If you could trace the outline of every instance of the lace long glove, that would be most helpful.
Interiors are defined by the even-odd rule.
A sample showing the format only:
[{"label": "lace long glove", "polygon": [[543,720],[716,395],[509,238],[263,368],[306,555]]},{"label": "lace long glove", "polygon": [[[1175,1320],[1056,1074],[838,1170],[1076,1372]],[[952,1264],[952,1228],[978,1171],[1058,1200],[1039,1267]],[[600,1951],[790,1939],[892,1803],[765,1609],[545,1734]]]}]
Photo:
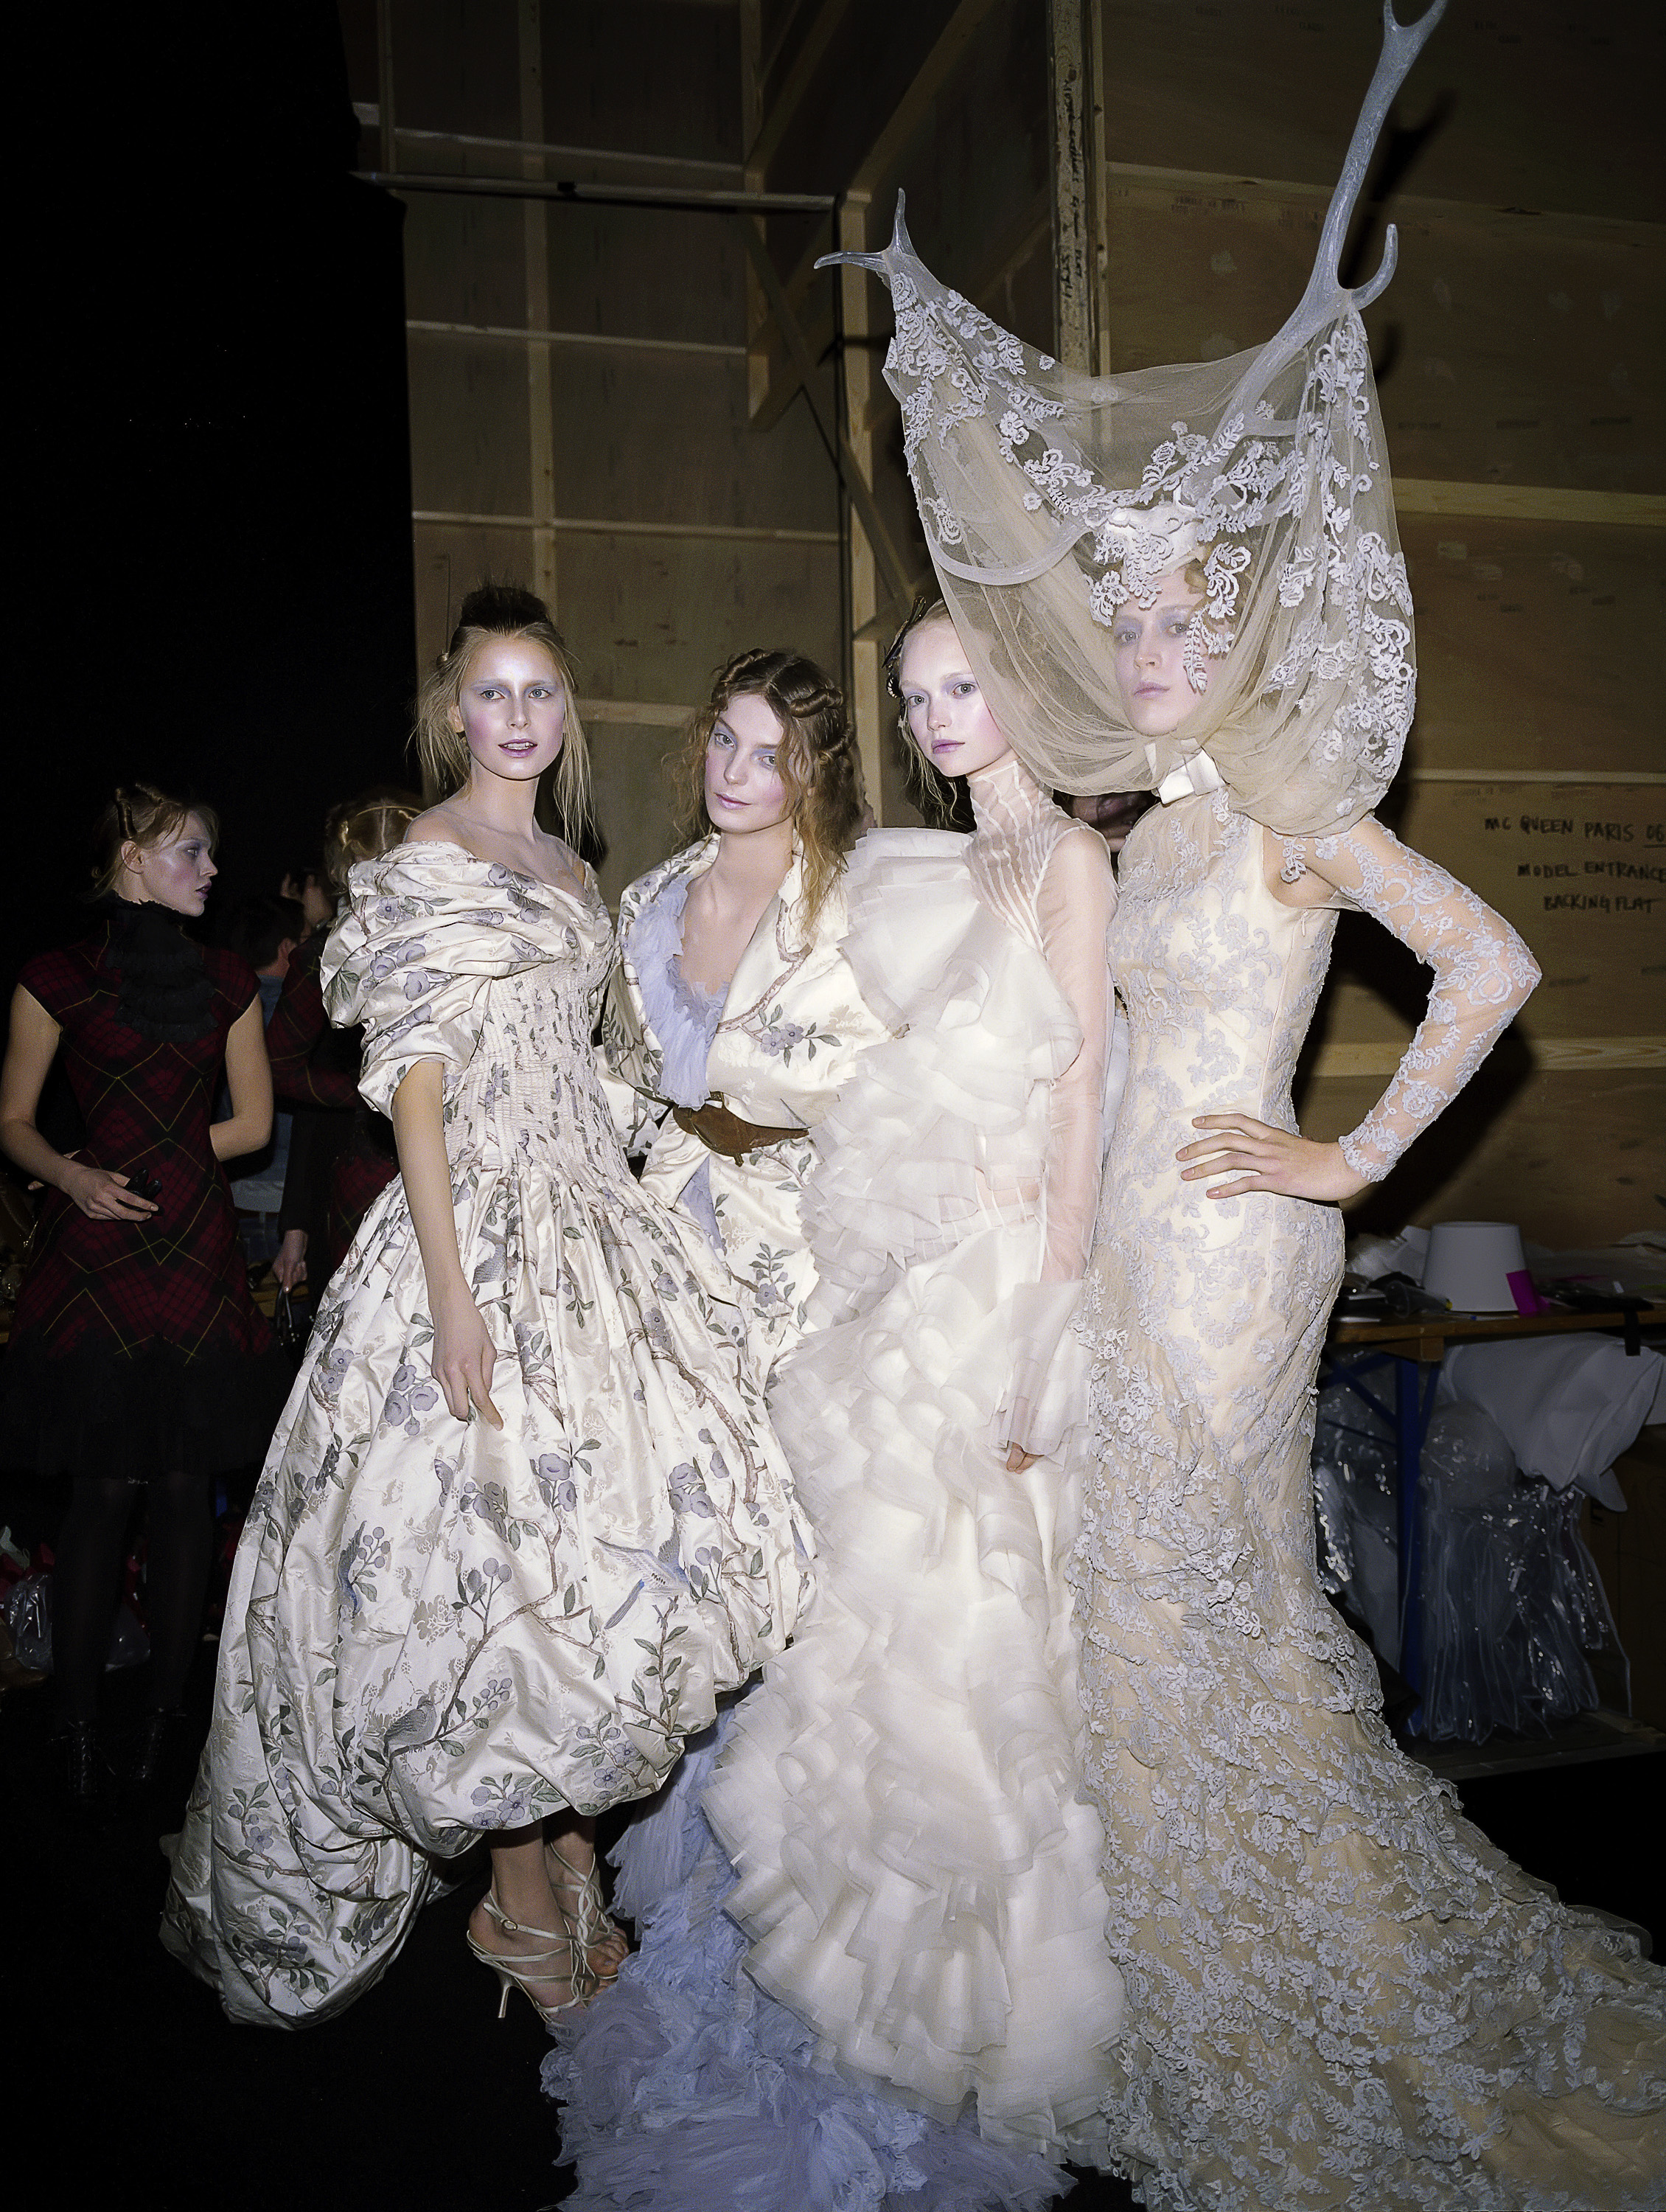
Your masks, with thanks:
[{"label": "lace long glove", "polygon": [[1052,1084],[1042,1193],[1045,1242],[1040,1279],[1015,1294],[1013,1363],[1000,1425],[1003,1440],[1041,1455],[1055,1454],[1075,1410],[1065,1394],[1047,1389],[1049,1371],[1079,1300],[1098,1206],[1104,1152],[1106,1079],[1112,1050],[1114,1001],[1106,940],[1118,896],[1109,854],[1096,831],[1062,837],[1050,858],[1036,902],[1045,957],[1075,1014],[1083,1040],[1076,1059]]},{"label": "lace long glove", "polygon": [[1517,931],[1445,870],[1402,845],[1374,817],[1367,817],[1347,831],[1333,836],[1284,840],[1287,880],[1307,868],[1342,893],[1348,902],[1371,915],[1434,969],[1435,979],[1426,1012],[1383,1098],[1339,1146],[1351,1170],[1371,1182],[1381,1181],[1409,1146],[1462,1089],[1540,980],[1540,969]]}]

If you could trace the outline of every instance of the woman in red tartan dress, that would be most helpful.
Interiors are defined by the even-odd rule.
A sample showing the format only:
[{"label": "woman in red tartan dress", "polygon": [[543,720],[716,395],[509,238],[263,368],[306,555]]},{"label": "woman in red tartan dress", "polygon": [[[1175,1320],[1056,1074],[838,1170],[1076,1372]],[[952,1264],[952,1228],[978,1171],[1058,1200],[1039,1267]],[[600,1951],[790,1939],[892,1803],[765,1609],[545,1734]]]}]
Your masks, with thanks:
[{"label": "woman in red tartan dress", "polygon": [[[0,1461],[73,1481],[55,1562],[53,1642],[62,1763],[71,1800],[95,1797],[102,1764],[94,1729],[97,1686],[115,1613],[133,1485],[148,1486],[151,1703],[132,1764],[136,1779],[154,1779],[197,1638],[211,1538],[208,1479],[261,1457],[286,1380],[247,1287],[223,1160],[257,1148],[270,1124],[270,1094],[254,976],[241,958],[188,940],[179,921],[201,912],[214,869],[212,816],[140,786],[118,794],[100,823],[101,897],[85,935],[24,965],[15,1000],[0,1098],[0,1143],[21,1169],[47,1186],[0,1382]],[[87,1132],[83,1151],[66,1158],[33,1126],[41,1085],[58,1048]],[[232,1086],[232,1119],[209,1122],[222,1066]]]}]

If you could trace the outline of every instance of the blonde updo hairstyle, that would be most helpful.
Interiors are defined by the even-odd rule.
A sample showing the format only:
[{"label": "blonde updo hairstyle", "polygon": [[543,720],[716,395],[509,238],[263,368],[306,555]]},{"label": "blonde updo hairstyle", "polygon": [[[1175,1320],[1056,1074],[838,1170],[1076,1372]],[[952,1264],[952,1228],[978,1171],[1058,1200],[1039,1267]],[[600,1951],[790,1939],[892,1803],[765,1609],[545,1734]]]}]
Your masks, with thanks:
[{"label": "blonde updo hairstyle", "polygon": [[202,822],[207,832],[211,851],[217,848],[220,836],[219,818],[214,810],[201,802],[172,797],[149,783],[138,781],[118,787],[96,818],[93,831],[93,878],[94,896],[112,893],[124,869],[123,850],[130,843],[146,850],[180,833],[193,815]]},{"label": "blonde updo hairstyle", "polygon": [[578,710],[573,669],[564,642],[542,602],[520,586],[488,584],[468,594],[448,647],[423,681],[418,696],[414,739],[421,772],[425,800],[431,805],[462,789],[468,782],[472,762],[460,723],[460,698],[473,661],[481,647],[494,637],[523,638],[548,652],[562,687],[566,709],[561,750],[549,775],[549,788],[564,836],[575,844],[582,832],[588,809],[590,772],[587,744]]},{"label": "blonde updo hairstyle", "polygon": [[761,698],[781,725],[784,737],[776,754],[778,771],[791,803],[792,824],[803,854],[804,930],[812,927],[861,830],[863,812],[859,756],[843,693],[826,672],[806,656],[788,649],[752,648],[737,654],[715,672],[708,700],[690,720],[673,765],[683,799],[682,834],[692,838],[711,831],[705,796],[706,759],[712,730],[736,697]]},{"label": "blonde updo hairstyle", "polygon": [[359,862],[380,857],[401,843],[411,823],[423,811],[423,802],[417,794],[393,787],[375,787],[334,807],[325,819],[322,870],[325,889],[338,908],[346,895],[350,869]]}]

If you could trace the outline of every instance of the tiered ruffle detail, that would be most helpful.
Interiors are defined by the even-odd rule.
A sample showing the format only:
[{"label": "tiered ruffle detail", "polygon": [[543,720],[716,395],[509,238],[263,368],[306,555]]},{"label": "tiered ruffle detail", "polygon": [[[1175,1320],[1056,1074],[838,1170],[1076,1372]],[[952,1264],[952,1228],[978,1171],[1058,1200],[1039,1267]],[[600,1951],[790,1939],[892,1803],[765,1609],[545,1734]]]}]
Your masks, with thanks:
[{"label": "tiered ruffle detail", "polygon": [[[785,1368],[771,1404],[819,1546],[821,1594],[793,1645],[742,1705],[704,1802],[741,1875],[729,1906],[752,1939],[747,1971],[815,2029],[821,2057],[893,2084],[924,2109],[950,2120],[973,2100],[985,2139],[1083,2163],[1107,2162],[1100,2102],[1121,2015],[1121,1979],[1106,1955],[1098,1819],[1079,1798],[1079,1723],[1064,1566],[1075,1532],[1075,1501],[1056,1462],[1009,1474],[997,1413],[1041,1254],[1036,1193],[1046,1139],[1046,1083],[1077,1049],[1075,1024],[1040,958],[972,896],[957,841],[906,839],[859,853],[851,872],[851,963],[901,1036],[868,1053],[815,1137],[821,1164],[807,1202],[823,1322]],[[1059,1398],[1080,1405],[1084,1380],[1079,1345],[1067,1338]]]},{"label": "tiered ruffle detail", "polygon": [[724,1909],[734,1875],[697,1808],[715,1751],[711,1742],[690,1753],[667,1800],[632,1830],[617,1856],[622,1869],[615,1903],[638,1916],[642,1949],[626,1962],[618,1983],[567,2028],[542,2064],[544,2088],[563,2106],[561,2156],[579,2169],[566,2212],[1038,2212],[1058,2194],[1059,2177],[1043,2160],[983,2142],[970,2120],[945,2128],[872,2086],[845,2079],[817,2060],[813,2033],[754,1985],[741,1966],[746,1942]]}]

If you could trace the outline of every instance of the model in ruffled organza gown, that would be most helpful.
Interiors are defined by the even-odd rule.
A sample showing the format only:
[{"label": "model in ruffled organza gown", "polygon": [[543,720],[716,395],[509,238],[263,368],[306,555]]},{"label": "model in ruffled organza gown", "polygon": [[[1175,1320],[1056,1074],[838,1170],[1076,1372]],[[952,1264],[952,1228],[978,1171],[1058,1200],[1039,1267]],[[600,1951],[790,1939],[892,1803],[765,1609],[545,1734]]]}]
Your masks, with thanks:
[{"label": "model in ruffled organza gown", "polygon": [[403,1172],[373,1206],[327,1296],[241,1537],[226,1612],[213,1730],[175,1862],[163,1937],[241,2019],[294,2027],[336,2012],[385,1970],[440,1865],[485,1834],[493,1845],[493,1884],[471,1922],[471,1948],[548,2015],[585,1996],[614,1960],[595,1895],[585,1815],[655,1790],[717,1702],[788,1637],[808,1588],[808,1562],[728,1275],[700,1235],[637,1187],[595,1070],[591,1030],[614,944],[593,876],[531,818],[537,776],[580,744],[560,639],[523,592],[476,593],[436,678],[462,789],[385,858],[359,865],[324,963],[332,1018],[365,1026],[364,1096],[393,1116]]},{"label": "model in ruffled organza gown", "polygon": [[1104,943],[1115,893],[1103,841],[1069,822],[1012,757],[939,611],[902,640],[901,692],[918,740],[947,773],[970,774],[977,834],[871,832],[845,869],[844,959],[886,1036],[857,1057],[817,1121],[803,1224],[817,1280],[802,1343],[778,1365],[771,1403],[818,1542],[818,1595],[790,1650],[743,1698],[669,1806],[623,1847],[619,1901],[644,1912],[643,1951],[547,2064],[584,2206],[800,2208],[849,2204],[1041,2205],[1059,2190],[1055,2160],[1102,2159],[1107,2056],[1121,2017],[1121,1980],[1105,1952],[1097,1822],[1081,1796],[1066,1564],[1077,1527],[1062,1458],[1086,1378],[1071,1333],[1116,1079]]}]

